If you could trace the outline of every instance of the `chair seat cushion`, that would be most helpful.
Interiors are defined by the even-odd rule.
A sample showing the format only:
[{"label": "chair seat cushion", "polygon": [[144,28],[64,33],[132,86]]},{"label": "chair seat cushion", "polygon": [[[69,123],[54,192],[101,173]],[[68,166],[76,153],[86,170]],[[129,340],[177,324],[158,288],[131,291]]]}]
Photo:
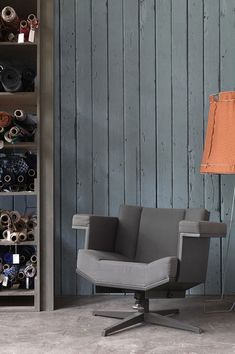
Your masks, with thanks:
[{"label": "chair seat cushion", "polygon": [[77,272],[97,285],[117,288],[139,290],[148,290],[160,285],[176,279],[178,261],[177,257],[165,257],[150,263],[145,263],[135,262],[122,255],[117,253],[97,251],[89,249],[90,250],[79,250],[77,261]]}]

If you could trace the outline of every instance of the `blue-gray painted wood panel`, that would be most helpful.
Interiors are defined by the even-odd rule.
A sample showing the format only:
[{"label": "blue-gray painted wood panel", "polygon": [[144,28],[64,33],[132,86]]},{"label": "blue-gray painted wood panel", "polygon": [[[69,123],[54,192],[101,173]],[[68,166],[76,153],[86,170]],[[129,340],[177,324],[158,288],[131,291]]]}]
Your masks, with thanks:
[{"label": "blue-gray painted wood panel", "polygon": [[[56,248],[61,262],[57,261],[58,273],[57,295],[92,293],[92,286],[75,275],[77,249],[84,247],[83,236],[71,230],[71,216],[76,212],[116,215],[120,203],[165,207],[205,207],[211,210],[211,219],[229,221],[232,189],[235,177],[200,176],[199,169],[207,121],[209,95],[220,90],[235,90],[235,41],[234,16],[235,0],[57,0],[55,6],[57,35],[55,69],[60,78],[56,78],[56,158],[57,184],[56,215],[60,217],[56,229]],[[211,244],[206,285],[196,288],[192,293],[219,294],[221,287],[222,266],[221,261],[223,248],[218,240],[214,239]],[[229,268],[229,278],[233,274],[234,262],[231,257]],[[235,281],[227,285],[227,291],[235,291]],[[235,247],[232,240],[230,257]]]}]

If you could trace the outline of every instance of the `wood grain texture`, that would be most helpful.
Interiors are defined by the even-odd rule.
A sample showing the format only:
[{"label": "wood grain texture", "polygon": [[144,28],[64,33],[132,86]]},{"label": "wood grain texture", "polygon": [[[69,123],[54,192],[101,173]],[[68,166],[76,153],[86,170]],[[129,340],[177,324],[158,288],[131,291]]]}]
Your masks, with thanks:
[{"label": "wood grain texture", "polygon": [[[235,55],[235,38],[234,15],[235,1],[227,0],[221,0],[220,5],[220,41],[221,55],[220,59],[221,61],[220,65],[221,71],[221,90],[235,90],[235,73],[234,69]],[[221,198],[222,220],[229,224],[231,212],[232,198],[233,190],[235,183],[235,178],[234,174],[229,176],[221,176]],[[228,293],[235,291],[235,282],[230,280],[234,279],[234,271],[235,261],[233,256],[235,248],[235,223],[233,223],[231,233],[231,243],[229,248],[228,261],[228,265],[225,288]],[[225,262],[224,255],[226,253],[227,239],[223,240],[223,266]]]},{"label": "wood grain texture", "polygon": [[155,37],[155,23],[154,0],[146,0],[140,2],[139,17],[139,21],[140,69],[140,145],[141,183],[141,205],[152,207],[156,207],[156,138],[155,115],[156,111],[155,106]]},{"label": "wood grain texture", "polygon": [[[57,92],[57,138],[56,142],[58,181],[57,190],[60,194],[56,200],[61,202],[57,209],[61,219],[56,232],[61,249],[62,261],[58,268],[61,273],[61,282],[56,290],[61,294],[92,293],[91,285],[75,276],[76,252],[84,245],[84,237],[71,230],[71,215],[77,212],[117,215],[119,204],[123,203],[137,205],[165,207],[206,207],[211,213],[211,219],[215,221],[222,219],[228,221],[230,213],[234,177],[202,176],[199,171],[207,121],[209,95],[220,90],[235,90],[234,68],[235,56],[234,16],[235,0],[70,0],[71,7],[67,2],[60,0],[56,5],[56,13],[60,14],[59,57],[56,61],[56,72],[60,72],[59,88]],[[211,243],[207,280],[206,284],[193,290],[192,294],[219,294],[221,287],[222,266],[221,262],[222,250],[220,242],[215,238]],[[234,265],[231,259],[229,274],[230,279]],[[227,289],[231,292],[235,286],[233,282]],[[65,272],[70,275],[64,280]],[[232,241],[231,253],[235,247]]]},{"label": "wood grain texture", "polygon": [[66,1],[61,1],[60,8],[61,12],[60,33],[62,42],[60,55],[61,57],[60,69],[61,81],[61,93],[60,97],[61,105],[61,178],[61,205],[63,216],[61,219],[61,242],[62,240],[61,257],[62,260],[61,269],[62,293],[66,295],[76,295],[76,275],[75,271],[76,259],[76,242],[75,231],[71,229],[72,216],[76,210],[77,200],[76,176],[77,172],[76,156],[77,148],[77,130],[76,107],[76,61],[75,20],[75,5],[74,1],[69,7]]},{"label": "wood grain texture", "polygon": [[[209,103],[208,95],[219,92],[220,88],[220,44],[219,40],[220,36],[219,33],[220,29],[219,12],[220,7],[219,0],[205,0],[204,3],[204,137],[206,132]],[[218,239],[212,239],[210,245],[210,250],[208,264],[207,279],[205,287],[205,292],[209,294],[219,294],[221,287],[221,260],[220,256],[221,250],[221,241]],[[211,212],[211,220],[220,221],[220,178],[216,175],[205,175],[205,207]]]},{"label": "wood grain texture", "polygon": [[173,172],[173,207],[180,208],[184,208],[188,206],[188,155],[187,151],[188,147],[188,118],[187,99],[188,95],[187,90],[187,79],[188,75],[187,70],[187,0],[180,0],[177,2],[172,1],[172,128]]},{"label": "wood grain texture", "polygon": [[121,1],[111,0],[108,4],[108,93],[109,99],[108,103],[109,129],[108,136],[109,134],[109,209],[110,215],[116,216],[118,212],[120,204],[124,204],[124,123],[124,105],[123,88],[124,84],[123,43],[123,4]]},{"label": "wood grain texture", "polygon": [[171,51],[171,35],[172,31],[171,24],[171,0],[157,0],[156,5],[156,47],[156,61],[157,79],[156,83],[157,105],[157,207],[172,207],[172,74]]},{"label": "wood grain texture", "polygon": [[[77,178],[77,206],[76,213],[92,213],[93,209],[93,197],[92,192],[93,188],[92,181],[92,170],[93,166],[92,161],[93,152],[92,121],[93,116],[92,105],[92,76],[91,43],[92,39],[91,6],[91,1],[83,0],[76,0],[76,17],[77,21],[76,30],[76,96],[77,137],[76,154]],[[81,277],[77,275],[77,293],[82,294],[80,295],[89,294],[92,290],[92,285]],[[84,232],[78,231],[77,234],[77,250],[84,248]]]},{"label": "wood grain texture", "polygon": [[124,86],[123,90],[124,102],[124,137],[125,141],[124,145],[125,165],[125,184],[124,188],[125,196],[125,203],[135,205],[140,205],[140,138],[139,134],[140,130],[139,91],[139,29],[139,1],[136,0],[123,1],[123,39],[124,57],[123,61],[124,69]]}]

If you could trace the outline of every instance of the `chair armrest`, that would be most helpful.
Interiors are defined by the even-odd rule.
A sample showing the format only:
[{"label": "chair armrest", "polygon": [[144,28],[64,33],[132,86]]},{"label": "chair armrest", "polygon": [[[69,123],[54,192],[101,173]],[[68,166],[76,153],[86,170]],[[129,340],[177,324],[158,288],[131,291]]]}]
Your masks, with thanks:
[{"label": "chair armrest", "polygon": [[184,220],[179,222],[179,232],[178,255],[179,262],[178,281],[184,283],[190,283],[199,284],[205,282],[207,269],[209,251],[210,241],[211,237],[226,237],[226,224],[217,222],[199,221],[197,222]]},{"label": "chair armrest", "polygon": [[87,231],[86,234],[85,249],[92,249],[113,252],[115,244],[117,227],[118,223],[118,218],[114,217],[104,216],[91,215],[87,214],[77,214],[73,216],[72,227],[75,229],[80,229],[80,230],[84,229]]},{"label": "chair armrest", "polygon": [[75,229],[84,229],[88,227],[89,227],[90,220],[90,216],[92,215],[86,214],[76,214],[73,216],[72,223],[72,228]]},{"label": "chair armrest", "polygon": [[225,223],[216,222],[204,221],[188,221],[184,220],[179,222],[179,233],[185,235],[183,236],[196,237],[224,237],[226,236],[227,226]]}]

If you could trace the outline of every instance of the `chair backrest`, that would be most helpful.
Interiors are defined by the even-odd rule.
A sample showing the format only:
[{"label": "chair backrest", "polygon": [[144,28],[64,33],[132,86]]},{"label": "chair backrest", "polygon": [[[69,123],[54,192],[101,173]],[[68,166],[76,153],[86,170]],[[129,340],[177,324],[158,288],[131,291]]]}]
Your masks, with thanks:
[{"label": "chair backrest", "polygon": [[207,210],[203,209],[183,209],[161,208],[146,208],[124,205],[120,207],[118,231],[117,230],[116,252],[120,253],[138,262],[151,262],[160,258],[177,255],[179,236],[178,238],[179,222],[184,219],[194,221],[205,220],[209,220],[209,214]]}]

